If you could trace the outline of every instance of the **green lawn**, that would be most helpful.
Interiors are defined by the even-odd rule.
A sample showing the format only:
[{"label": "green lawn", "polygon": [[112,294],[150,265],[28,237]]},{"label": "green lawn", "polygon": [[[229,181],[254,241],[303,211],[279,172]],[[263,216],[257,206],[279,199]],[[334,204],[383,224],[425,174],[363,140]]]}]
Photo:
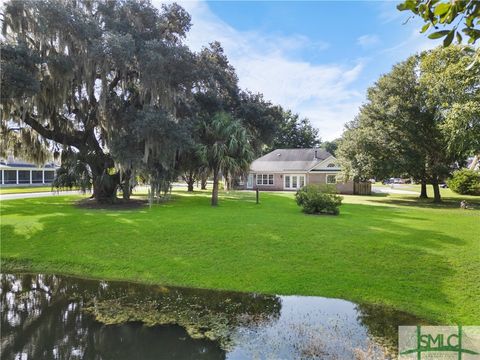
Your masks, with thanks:
[{"label": "green lawn", "polygon": [[197,193],[193,196],[181,191],[175,193],[174,201],[140,209],[119,211],[78,208],[72,205],[80,196],[67,196],[5,201],[1,202],[1,255],[3,271],[18,270],[69,274],[108,279],[124,279],[153,283],[281,294],[316,295],[341,298],[361,302],[386,304],[438,323],[480,324],[480,202],[472,197],[464,197],[476,205],[476,210],[462,210],[458,208],[459,197],[454,197],[447,188],[444,195],[453,197],[440,207],[426,201],[417,202],[413,196],[346,196],[339,216],[305,216],[296,205],[292,193],[261,193],[261,205],[256,205],[251,192],[223,194],[218,208],[209,207],[209,193]]},{"label": "green lawn", "polygon": [[1,187],[0,190],[0,194],[11,194],[24,193],[45,192],[51,192],[53,187],[49,186],[35,186],[31,187],[19,186],[17,187]]}]

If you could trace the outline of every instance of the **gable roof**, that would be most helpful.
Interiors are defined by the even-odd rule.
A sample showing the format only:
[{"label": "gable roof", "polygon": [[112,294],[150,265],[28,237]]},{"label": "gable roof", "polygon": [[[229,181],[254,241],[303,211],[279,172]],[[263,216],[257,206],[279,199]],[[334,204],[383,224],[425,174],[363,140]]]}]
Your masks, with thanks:
[{"label": "gable roof", "polygon": [[260,171],[269,172],[300,171],[307,171],[332,155],[324,149],[310,148],[305,149],[277,149],[253,161],[250,167],[251,170],[256,172]]}]

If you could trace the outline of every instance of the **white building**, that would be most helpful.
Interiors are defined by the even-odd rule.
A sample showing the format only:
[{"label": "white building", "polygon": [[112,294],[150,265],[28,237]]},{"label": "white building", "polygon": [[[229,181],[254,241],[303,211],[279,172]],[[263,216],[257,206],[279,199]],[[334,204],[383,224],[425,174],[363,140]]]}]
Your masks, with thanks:
[{"label": "white building", "polygon": [[46,164],[42,167],[29,163],[9,158],[9,160],[0,160],[0,186],[34,185],[51,184],[55,177],[56,170],[58,167],[54,163]]}]

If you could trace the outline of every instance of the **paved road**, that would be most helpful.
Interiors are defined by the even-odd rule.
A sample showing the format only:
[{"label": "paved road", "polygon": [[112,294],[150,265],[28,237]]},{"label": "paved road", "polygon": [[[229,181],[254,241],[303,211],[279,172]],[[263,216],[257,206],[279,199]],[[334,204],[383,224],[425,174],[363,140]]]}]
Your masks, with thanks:
[{"label": "paved road", "polygon": [[388,187],[380,187],[372,186],[372,192],[378,193],[395,194],[415,195],[418,195],[418,192],[406,190],[397,189]]},{"label": "paved road", "polygon": [[48,191],[48,192],[25,193],[11,194],[0,194],[0,201],[7,200],[15,199],[34,198],[40,197],[57,196],[76,194],[81,194],[81,192],[79,191],[69,191],[53,192]]}]

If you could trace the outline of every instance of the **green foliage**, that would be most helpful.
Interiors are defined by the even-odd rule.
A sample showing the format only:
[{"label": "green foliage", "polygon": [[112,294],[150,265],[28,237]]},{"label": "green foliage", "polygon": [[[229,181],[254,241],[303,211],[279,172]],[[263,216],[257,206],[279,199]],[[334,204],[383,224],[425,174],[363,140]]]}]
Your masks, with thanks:
[{"label": "green foliage", "polygon": [[477,134],[480,130],[480,78],[477,67],[467,71],[467,64],[472,62],[474,54],[471,48],[459,46],[453,46],[446,48],[439,48],[414,56],[394,66],[388,74],[384,75],[368,91],[368,102],[364,104],[355,120],[348,124],[338,151],[339,159],[347,176],[360,179],[397,177],[406,176],[432,184],[435,192],[435,201],[440,201],[439,183],[448,176],[456,163],[462,163],[467,156],[480,151],[479,141]]},{"label": "green foliage", "polygon": [[[163,5],[159,11],[148,1],[114,1],[84,0],[61,2],[54,0],[6,1],[2,15],[1,72],[2,91],[1,104],[2,151],[12,151],[42,163],[48,150],[78,152],[78,159],[90,174],[96,200],[114,201],[118,187],[122,189],[124,198],[128,198],[137,176],[141,176],[152,185],[152,192],[158,195],[169,190],[171,181],[182,173],[190,184],[198,177],[208,176],[207,161],[199,155],[198,149],[207,144],[215,147],[217,171],[231,179],[246,169],[252,153],[259,154],[279,136],[276,147],[311,147],[318,144],[317,132],[306,119],[302,120],[265,100],[262,95],[239,90],[237,75],[219,42],[213,42],[196,54],[183,43],[190,26],[190,15],[178,4]],[[228,139],[226,133],[218,134],[221,140],[214,142],[199,136],[205,123],[215,131],[212,121],[220,113],[235,119],[238,125],[225,127],[222,131],[230,130],[241,137]],[[62,182],[67,186],[76,182],[74,169],[84,174],[79,164],[62,170]]]},{"label": "green foliage", "polygon": [[451,46],[447,48],[440,47],[423,54],[420,65],[421,76],[419,80],[419,85],[424,96],[426,105],[435,110],[436,118],[439,123],[440,130],[445,137],[448,151],[455,155],[457,161],[461,163],[466,156],[480,153],[480,102],[480,62],[467,71],[468,65],[472,63],[475,55],[473,48],[460,46]]},{"label": "green foliage", "polygon": [[342,139],[338,138],[331,141],[328,141],[322,142],[320,147],[328,152],[334,156],[336,156],[336,153],[341,140]]},{"label": "green foliage", "polygon": [[237,111],[237,115],[242,121],[252,135],[252,146],[256,155],[261,155],[263,146],[265,145],[270,146],[282,130],[281,126],[284,120],[284,113],[281,107],[273,105],[271,102],[265,100],[262,94],[255,94],[248,92],[240,92],[240,104]]},{"label": "green foliage", "polygon": [[[61,149],[75,148],[91,173],[95,197],[100,201],[114,199],[121,175],[130,174],[136,170],[148,171],[150,162],[165,164],[165,157],[172,153],[156,157],[159,148],[167,148],[170,144],[165,139],[171,126],[165,129],[164,116],[153,117],[151,112],[168,113],[174,122],[179,122],[181,116],[174,116],[186,95],[192,89],[194,56],[181,42],[190,26],[190,16],[177,4],[165,5],[160,12],[148,1],[140,2],[128,1],[108,2],[84,0],[69,2],[25,0],[21,2],[12,1],[5,3],[3,12],[2,69],[9,69],[2,73],[2,104],[2,123],[32,130]],[[149,124],[153,129],[142,139],[134,138]],[[111,168],[119,169],[117,173],[110,173]],[[116,116],[120,112],[125,116]]]},{"label": "green foliage", "polygon": [[220,171],[228,178],[232,178],[248,170],[249,165],[253,159],[253,150],[250,144],[250,135],[240,121],[235,119],[226,112],[218,112],[210,119],[205,119],[200,128],[201,153],[213,175],[213,186],[211,203],[214,207],[218,202],[218,195],[219,177]]},{"label": "green foliage", "polygon": [[[480,38],[480,29],[477,28],[480,23],[480,2],[476,1],[452,1],[448,0],[444,1],[416,0],[404,0],[404,2],[398,5],[397,9],[401,11],[410,11],[414,14],[422,18],[426,24],[422,27],[421,32],[424,33],[429,29],[433,29],[428,38],[433,39],[444,38],[443,45],[448,47],[452,42],[455,36],[459,44],[463,41],[462,33],[468,37],[468,43],[473,44]],[[440,25],[448,29],[444,30],[437,30]],[[459,30],[459,26],[463,19],[463,28]]]},{"label": "green foliage", "polygon": [[295,197],[296,203],[303,208],[303,212],[310,214],[326,214],[339,215],[339,207],[341,204],[343,197],[336,194],[335,188],[330,186],[321,186],[313,184],[308,184],[296,192]]},{"label": "green foliage", "polygon": [[453,173],[451,178],[447,182],[450,189],[459,194],[466,195],[480,195],[480,172],[468,169],[461,169],[454,172]]},{"label": "green foliage", "polygon": [[[81,153],[70,148],[66,148],[61,154],[60,160],[61,164],[60,168],[57,169],[55,178],[52,184],[52,190],[54,187],[57,191],[62,190],[67,190],[78,189],[84,193],[88,190],[88,191],[92,190],[93,184],[91,171]],[[104,181],[110,182],[111,176],[106,173]],[[114,168],[109,171],[114,171]]]},{"label": "green foliage", "polygon": [[84,192],[92,189],[91,177],[88,170],[86,164],[78,160],[71,160],[67,162],[63,162],[61,167],[56,171],[56,176],[52,184],[52,188],[56,188],[58,190],[71,190],[74,188],[78,188]]},{"label": "green foliage", "polygon": [[270,150],[292,148],[308,148],[317,147],[321,141],[318,135],[318,130],[310,122],[307,118],[300,119],[298,114],[294,114],[289,110],[286,111],[282,109],[283,116],[277,133],[276,134],[271,147]]}]

